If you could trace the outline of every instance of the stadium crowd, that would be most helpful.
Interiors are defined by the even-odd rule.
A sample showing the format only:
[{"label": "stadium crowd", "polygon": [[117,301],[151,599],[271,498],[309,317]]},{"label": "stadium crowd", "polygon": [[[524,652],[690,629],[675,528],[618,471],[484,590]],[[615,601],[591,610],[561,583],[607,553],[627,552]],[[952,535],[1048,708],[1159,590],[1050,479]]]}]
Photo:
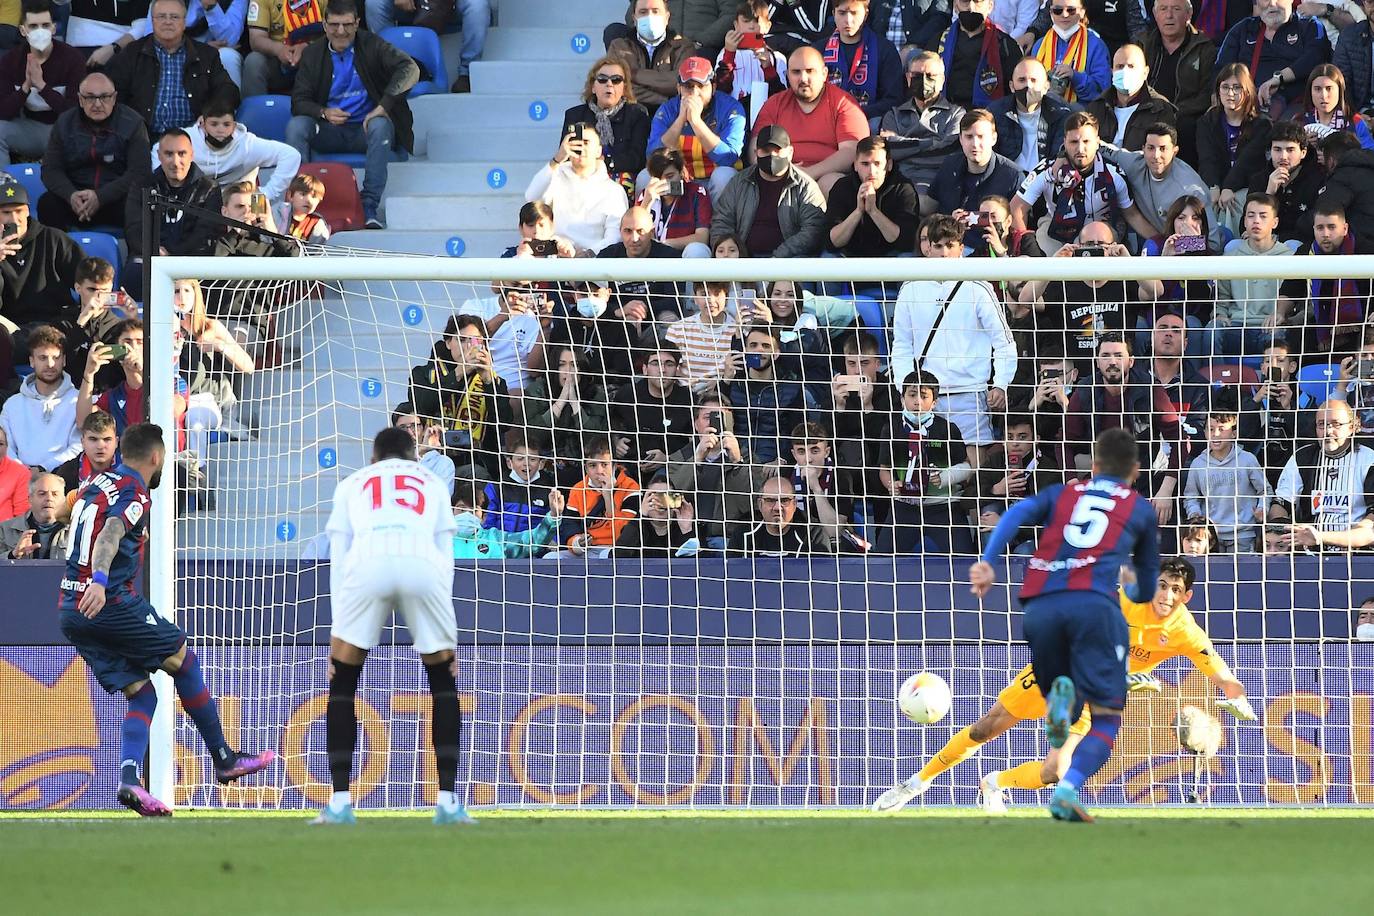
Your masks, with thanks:
[{"label": "stadium crowd", "polygon": [[[1374,106],[1374,2],[1127,0],[633,0],[586,76],[582,103],[568,110],[549,162],[531,180],[507,257],[700,258],[700,280],[687,284],[635,281],[633,265],[607,266],[616,281],[558,285],[498,280],[451,318],[391,419],[416,437],[424,462],[453,481],[457,557],[970,552],[1012,501],[1089,470],[1089,444],[1102,430],[1125,425],[1140,442],[1140,490],[1155,506],[1167,543],[1188,553],[1358,549],[1374,544],[1374,452],[1358,440],[1374,429],[1374,336],[1368,330],[1371,279],[1273,280],[725,284],[711,280],[710,258],[1298,257],[1374,252],[1374,139],[1364,117]],[[142,417],[142,328],[136,314],[145,186],[188,207],[165,210],[159,241],[165,253],[287,257],[329,234],[311,164],[345,152],[365,157],[361,223],[378,228],[391,150],[414,143],[406,95],[425,75],[418,63],[376,34],[402,15],[441,29],[453,19],[453,2],[306,3],[155,0],[124,23],[76,0],[61,43],[48,0],[24,0],[16,45],[0,62],[15,84],[0,126],[0,154],[41,155],[44,192],[31,219],[22,183],[0,184],[0,382],[13,391],[1,411],[0,506],[23,518],[10,556],[53,550],[43,471],[78,481],[110,460],[109,432]],[[209,440],[238,432],[233,402],[244,376],[272,364],[273,319],[244,295],[179,284],[182,473],[199,480]],[[293,111],[283,142],[254,136],[234,120],[241,99],[290,91]],[[66,230],[114,225],[129,249],[119,293],[109,261],[84,257]],[[489,11],[481,0],[466,0],[462,68],[452,91],[466,91]]]}]

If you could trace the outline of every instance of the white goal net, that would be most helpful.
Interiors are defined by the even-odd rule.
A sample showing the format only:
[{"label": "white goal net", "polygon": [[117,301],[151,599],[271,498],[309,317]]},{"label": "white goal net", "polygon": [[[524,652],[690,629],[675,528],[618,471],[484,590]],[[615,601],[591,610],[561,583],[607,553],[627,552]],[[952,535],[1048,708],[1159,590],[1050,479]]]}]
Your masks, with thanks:
[{"label": "white goal net", "polygon": [[[1330,546],[1374,505],[1361,437],[1374,430],[1374,349],[1359,326],[1321,325],[1327,298],[1370,294],[1368,258],[1256,258],[1116,258],[842,261],[459,260],[386,257],[330,249],[331,256],[270,260],[157,259],[149,311],[158,359],[175,360],[188,394],[175,501],[166,498],[153,540],[156,603],[173,609],[203,661],[232,745],[277,750],[282,761],[244,788],[217,787],[194,731],[184,718],[176,727],[176,802],[199,806],[312,807],[330,793],[324,739],[329,623],[326,524],[335,483],[365,463],[376,432],[400,424],[420,438],[428,465],[454,478],[455,510],[467,517],[455,545],[459,681],[463,712],[460,783],[473,806],[859,806],[923,767],[953,735],[987,711],[1028,661],[1014,589],[1038,532],[1026,531],[1002,562],[999,587],[981,604],[967,592],[966,567],[1009,502],[1084,472],[1094,433],[1123,424],[1141,441],[1141,490],[1160,511],[1163,555],[1188,553],[1198,575],[1190,608],[1249,695],[1261,718],[1244,724],[1215,707],[1222,694],[1182,656],[1156,667],[1162,692],[1132,694],[1116,755],[1088,790],[1097,804],[1347,804],[1373,801],[1374,643],[1356,641],[1360,603],[1374,596],[1374,562],[1364,550]],[[371,655],[362,679],[355,804],[390,809],[434,802],[425,676],[398,622]],[[920,804],[973,804],[981,775],[1044,756],[1040,724],[1025,722],[938,778]],[[954,689],[952,713],[932,726],[907,723],[894,702],[899,683],[921,669],[939,673]],[[1262,299],[1293,304],[1277,350],[1261,327],[1206,328],[1220,301],[1261,310]],[[1173,721],[1188,704],[1214,713],[1225,727],[1220,753],[1200,761],[1180,748]],[[208,345],[197,312],[203,302],[244,347],[255,371],[234,369],[236,354]],[[1168,636],[1153,629],[1135,654],[1169,650]],[[170,351],[174,323],[187,339]]]}]

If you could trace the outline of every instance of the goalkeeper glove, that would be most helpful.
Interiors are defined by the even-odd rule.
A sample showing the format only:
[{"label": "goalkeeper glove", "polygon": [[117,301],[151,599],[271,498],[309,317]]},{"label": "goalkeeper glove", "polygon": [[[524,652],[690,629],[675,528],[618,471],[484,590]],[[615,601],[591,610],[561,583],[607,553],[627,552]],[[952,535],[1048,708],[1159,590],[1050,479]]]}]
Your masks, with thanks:
[{"label": "goalkeeper glove", "polygon": [[1129,674],[1127,680],[1129,692],[1139,692],[1162,693],[1162,684],[1153,674],[1142,672]]},{"label": "goalkeeper glove", "polygon": [[1246,721],[1257,721],[1257,715],[1247,698],[1243,696],[1233,699],[1223,699],[1217,702],[1218,708],[1231,713],[1235,718]]}]

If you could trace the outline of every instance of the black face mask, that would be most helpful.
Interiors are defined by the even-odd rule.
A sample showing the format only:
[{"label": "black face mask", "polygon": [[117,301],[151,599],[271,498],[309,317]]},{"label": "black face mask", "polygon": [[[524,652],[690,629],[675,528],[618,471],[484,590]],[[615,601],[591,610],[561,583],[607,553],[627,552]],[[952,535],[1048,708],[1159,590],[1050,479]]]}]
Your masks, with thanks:
[{"label": "black face mask", "polygon": [[206,132],[204,136],[207,146],[215,150],[221,150],[227,147],[231,143],[235,135],[231,133],[229,136],[223,139],[218,139]]},{"label": "black face mask", "polygon": [[1022,87],[1013,91],[1012,95],[1018,107],[1031,111],[1032,106],[1038,106],[1043,99],[1043,93],[1038,93],[1032,101],[1029,87]]},{"label": "black face mask", "polygon": [[928,74],[920,74],[912,77],[909,86],[909,94],[911,98],[923,101],[934,99],[938,94],[936,86],[936,80]]},{"label": "black face mask", "polygon": [[757,164],[760,171],[773,177],[780,177],[786,173],[790,164],[789,160],[782,156],[774,154],[757,157]]},{"label": "black face mask", "polygon": [[968,33],[973,33],[984,26],[985,22],[985,17],[982,13],[970,10],[958,12],[958,22],[961,29]]}]

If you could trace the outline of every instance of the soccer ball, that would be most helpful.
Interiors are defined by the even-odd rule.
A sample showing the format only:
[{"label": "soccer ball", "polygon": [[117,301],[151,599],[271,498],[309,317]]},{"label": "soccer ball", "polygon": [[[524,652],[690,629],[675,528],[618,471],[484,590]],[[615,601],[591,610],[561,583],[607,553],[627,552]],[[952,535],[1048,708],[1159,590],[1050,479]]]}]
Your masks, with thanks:
[{"label": "soccer ball", "polygon": [[952,702],[952,695],[948,684],[943,678],[932,672],[924,671],[908,677],[900,687],[897,700],[901,712],[915,724],[931,724],[939,721],[949,712]]}]

